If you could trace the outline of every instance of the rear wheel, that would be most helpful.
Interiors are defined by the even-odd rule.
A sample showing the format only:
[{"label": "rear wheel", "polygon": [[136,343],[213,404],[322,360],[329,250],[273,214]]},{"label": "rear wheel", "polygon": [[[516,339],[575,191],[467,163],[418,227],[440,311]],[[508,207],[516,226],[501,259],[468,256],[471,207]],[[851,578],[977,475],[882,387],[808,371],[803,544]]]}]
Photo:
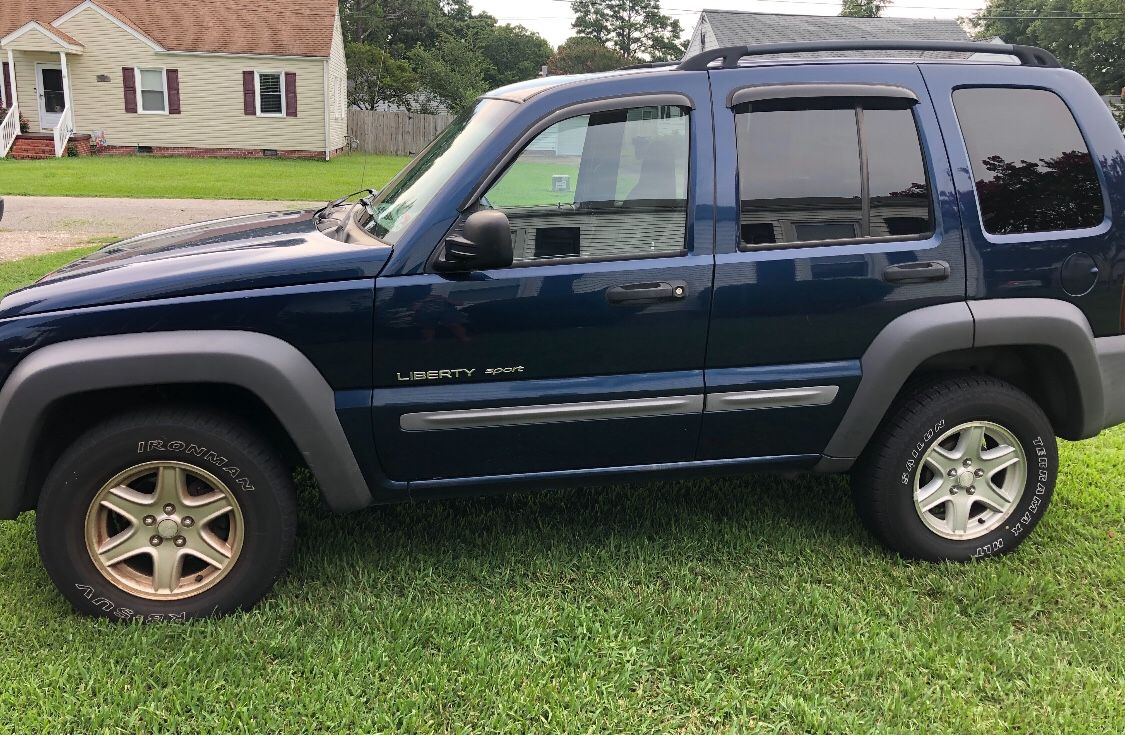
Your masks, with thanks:
[{"label": "rear wheel", "polygon": [[968,376],[908,387],[880,428],[853,476],[853,494],[861,519],[879,540],[905,556],[936,561],[978,558],[1011,552],[1023,541],[1039,521],[1051,500],[1058,466],[1057,448],[1051,425],[1037,404],[1027,395],[1008,383],[989,377]]},{"label": "rear wheel", "polygon": [[294,490],[290,476],[274,452],[256,434],[236,420],[192,410],[161,410],[132,413],[96,426],[64,453],[48,478],[38,505],[37,529],[41,558],[53,581],[79,611],[120,620],[179,620],[248,608],[267,592],[283,571],[293,545],[295,524]]}]

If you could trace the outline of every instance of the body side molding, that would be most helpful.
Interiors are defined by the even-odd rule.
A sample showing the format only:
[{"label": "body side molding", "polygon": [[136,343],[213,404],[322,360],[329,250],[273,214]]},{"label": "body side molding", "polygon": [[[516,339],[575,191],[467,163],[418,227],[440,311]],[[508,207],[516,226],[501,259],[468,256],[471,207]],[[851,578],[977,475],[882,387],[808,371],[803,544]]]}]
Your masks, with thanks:
[{"label": "body side molding", "polygon": [[265,334],[237,331],[179,331],[86,338],[54,344],[35,351],[17,365],[0,391],[0,445],[5,446],[5,461],[0,464],[0,518],[13,518],[21,510],[34,442],[41,430],[43,415],[52,403],[73,394],[105,389],[180,383],[206,383],[236,385],[256,395],[274,414],[290,436],[319,483],[328,505],[335,511],[355,510],[371,504],[370,492],[335,411],[334,392],[313,364],[291,344]]}]

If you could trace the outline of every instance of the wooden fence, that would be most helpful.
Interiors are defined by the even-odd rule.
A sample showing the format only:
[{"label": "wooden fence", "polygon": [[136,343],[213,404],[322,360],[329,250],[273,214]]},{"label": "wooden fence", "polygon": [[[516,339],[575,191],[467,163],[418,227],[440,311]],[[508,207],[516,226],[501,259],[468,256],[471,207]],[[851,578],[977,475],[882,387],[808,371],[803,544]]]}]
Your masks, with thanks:
[{"label": "wooden fence", "polygon": [[396,155],[412,155],[418,153],[435,138],[440,131],[452,121],[453,116],[447,113],[432,115],[402,112],[360,110],[352,108],[348,113],[348,134],[357,144],[356,150],[369,153]]}]

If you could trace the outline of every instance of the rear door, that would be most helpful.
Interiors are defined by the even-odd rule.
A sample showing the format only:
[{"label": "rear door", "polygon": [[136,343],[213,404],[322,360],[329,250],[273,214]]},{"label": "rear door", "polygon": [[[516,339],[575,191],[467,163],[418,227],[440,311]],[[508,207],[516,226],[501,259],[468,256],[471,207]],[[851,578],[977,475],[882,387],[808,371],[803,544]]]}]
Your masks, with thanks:
[{"label": "rear door", "polygon": [[465,274],[427,273],[379,278],[376,293],[374,427],[382,463],[393,480],[418,480],[504,476],[692,460],[696,448],[703,404],[703,367],[713,271],[710,183],[712,167],[709,100],[703,75],[696,76],[701,99],[689,92],[600,100],[559,110],[536,123],[513,161],[490,174],[474,207],[496,208],[509,216],[516,258],[513,267]]},{"label": "rear door", "polygon": [[700,449],[702,459],[788,455],[811,461],[827,444],[861,380],[860,358],[875,336],[896,317],[923,306],[965,299],[965,274],[962,235],[947,159],[931,102],[917,66],[901,64],[808,64],[713,71],[712,78],[716,127],[718,212],[715,295],[706,366],[707,403]]}]

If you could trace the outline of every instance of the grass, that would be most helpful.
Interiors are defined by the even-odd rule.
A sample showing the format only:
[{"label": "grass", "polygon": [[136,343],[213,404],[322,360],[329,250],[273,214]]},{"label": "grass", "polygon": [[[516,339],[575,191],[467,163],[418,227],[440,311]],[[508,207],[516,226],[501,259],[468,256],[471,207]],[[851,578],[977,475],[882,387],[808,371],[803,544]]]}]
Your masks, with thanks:
[{"label": "grass", "polygon": [[[0,527],[0,731],[73,733],[381,733],[553,732],[648,733],[1121,733],[1125,724],[1125,427],[1091,441],[1062,446],[1062,470],[1054,504],[1034,535],[1014,555],[982,563],[945,566],[905,562],[879,549],[855,520],[843,479],[768,477],[666,483],[400,505],[339,517],[324,514],[309,481],[303,481],[297,551],[291,573],[268,599],[250,613],[182,626],[123,626],[76,617],[54,589],[38,562],[31,513]],[[33,277],[26,262],[2,281]]]},{"label": "grass", "polygon": [[365,187],[381,187],[406,164],[408,157],[350,154],[338,157],[329,162],[279,159],[205,159],[145,157],[139,156],[66,158],[37,161],[0,160],[0,195],[73,196],[283,200],[296,201],[318,201],[332,199]]}]

